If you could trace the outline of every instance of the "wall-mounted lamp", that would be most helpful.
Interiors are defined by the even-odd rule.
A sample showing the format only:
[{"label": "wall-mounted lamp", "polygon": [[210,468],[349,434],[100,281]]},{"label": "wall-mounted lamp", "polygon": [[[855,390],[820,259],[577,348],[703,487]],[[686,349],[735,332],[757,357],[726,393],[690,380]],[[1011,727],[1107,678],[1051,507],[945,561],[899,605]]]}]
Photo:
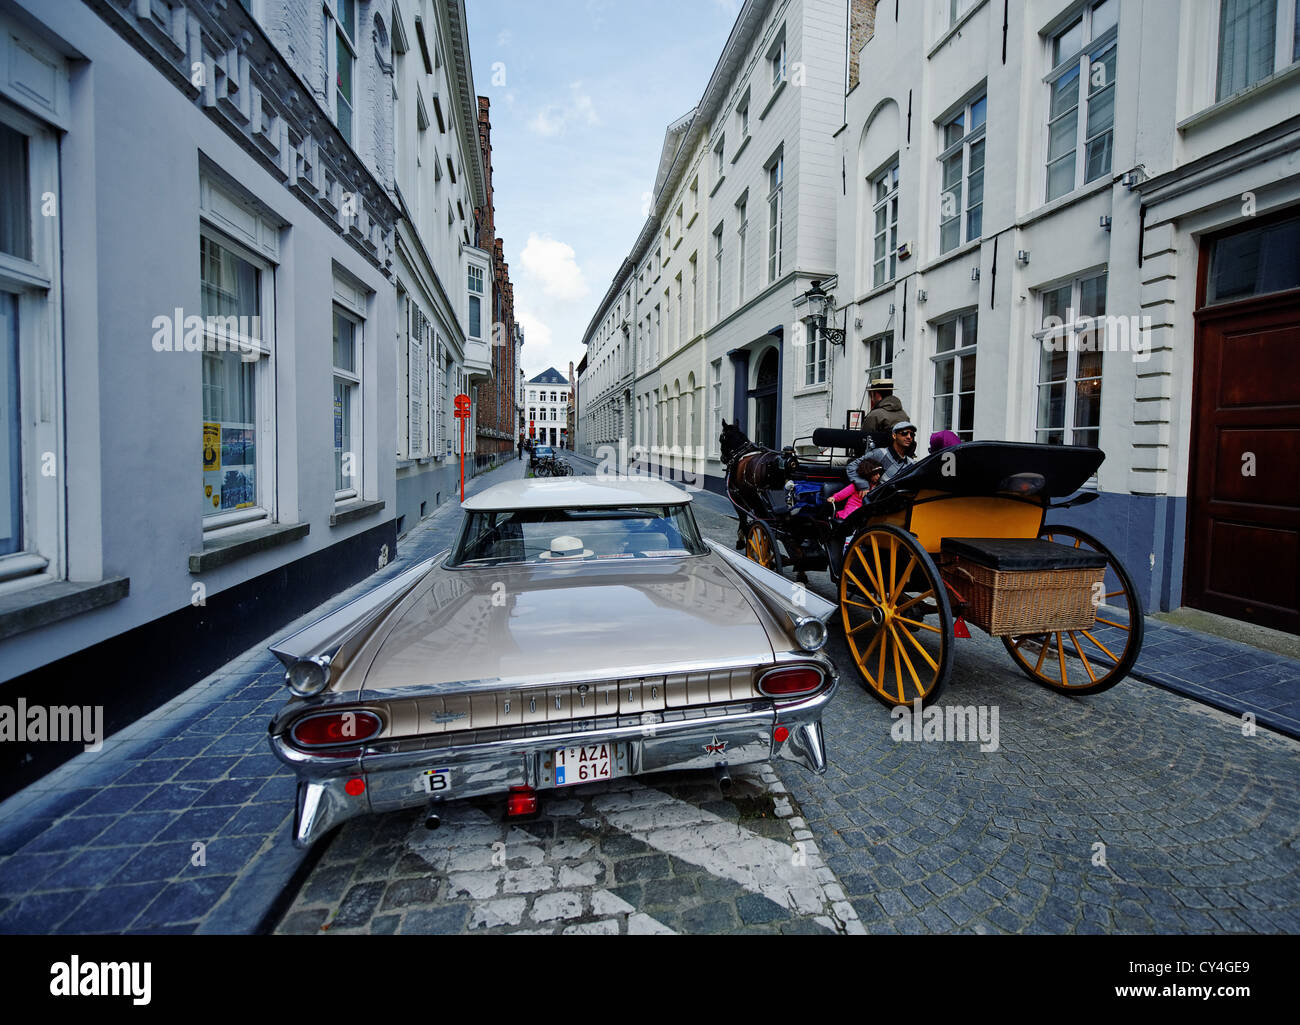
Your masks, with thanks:
[{"label": "wall-mounted lamp", "polygon": [[917,303],[922,304],[928,300],[928,292],[923,289],[917,290]]},{"label": "wall-mounted lamp", "polygon": [[1100,219],[1100,227],[1107,232],[1111,232],[1112,222],[1112,217],[1109,215],[1102,215]]},{"label": "wall-mounted lamp", "polygon": [[896,312],[895,304],[891,303],[889,306],[889,315],[894,316]]},{"label": "wall-mounted lamp", "polygon": [[1120,180],[1120,184],[1127,189],[1131,190],[1146,180],[1146,175],[1144,165],[1139,166],[1124,173]]},{"label": "wall-mounted lamp", "polygon": [[1022,265],[1027,265],[1030,261],[1030,252],[1026,250],[1019,250],[1017,253],[1017,262]]},{"label": "wall-mounted lamp", "polygon": [[976,283],[980,281],[980,268],[974,267],[971,272],[971,281]]},{"label": "wall-mounted lamp", "polygon": [[846,331],[827,326],[829,317],[834,311],[834,298],[822,289],[820,278],[812,281],[812,287],[802,295],[807,307],[807,312],[803,319],[811,325],[831,344],[841,346],[845,345]]}]

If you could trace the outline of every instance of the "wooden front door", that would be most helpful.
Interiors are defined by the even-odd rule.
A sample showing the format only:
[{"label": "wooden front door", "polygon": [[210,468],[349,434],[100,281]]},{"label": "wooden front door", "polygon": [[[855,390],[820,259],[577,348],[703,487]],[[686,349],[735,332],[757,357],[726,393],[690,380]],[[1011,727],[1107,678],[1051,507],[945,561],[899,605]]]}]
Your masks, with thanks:
[{"label": "wooden front door", "polygon": [[1191,607],[1300,634],[1300,292],[1290,291],[1205,309],[1197,312],[1192,465],[1189,492],[1189,520],[1184,602]]}]

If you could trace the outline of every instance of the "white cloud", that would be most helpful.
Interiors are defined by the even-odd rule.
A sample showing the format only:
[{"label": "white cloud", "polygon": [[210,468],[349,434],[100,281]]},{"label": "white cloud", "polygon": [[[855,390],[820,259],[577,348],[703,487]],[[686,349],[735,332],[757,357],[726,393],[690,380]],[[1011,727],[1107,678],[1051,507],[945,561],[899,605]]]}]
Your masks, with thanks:
[{"label": "white cloud", "polygon": [[552,345],[553,339],[552,332],[548,325],[530,311],[521,307],[516,310],[516,319],[523,327],[525,339],[525,349],[530,351],[530,355],[543,350],[549,351]]},{"label": "white cloud", "polygon": [[555,299],[569,301],[581,300],[589,295],[590,290],[576,261],[576,254],[572,247],[547,235],[531,233],[521,253],[521,259],[525,272],[539,280],[545,295]]},{"label": "white cloud", "polygon": [[530,130],[545,137],[553,137],[561,135],[572,125],[596,126],[600,124],[600,120],[591,97],[583,90],[581,82],[572,82],[570,86],[570,97],[568,103],[551,103],[542,108],[529,123]]}]

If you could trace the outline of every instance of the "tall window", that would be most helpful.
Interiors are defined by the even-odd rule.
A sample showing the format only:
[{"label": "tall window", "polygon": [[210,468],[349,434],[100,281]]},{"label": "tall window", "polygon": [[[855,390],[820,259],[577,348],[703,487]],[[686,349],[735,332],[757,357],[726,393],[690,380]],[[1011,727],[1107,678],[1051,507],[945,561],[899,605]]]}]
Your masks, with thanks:
[{"label": "tall window", "polygon": [[357,320],[336,307],[333,314],[333,377],[334,399],[333,444],[334,448],[336,501],[361,497],[361,406],[362,396],[360,370],[361,325]]},{"label": "tall window", "polygon": [[738,230],[737,235],[737,247],[738,279],[737,302],[738,306],[745,302],[745,290],[747,267],[747,200],[741,200],[737,205]]},{"label": "tall window", "polygon": [[806,339],[805,374],[805,387],[825,383],[827,371],[827,344],[825,336],[811,323],[805,322]]},{"label": "tall window", "polygon": [[479,339],[483,338],[482,325],[482,310],[484,298],[484,271],[480,266],[468,265],[469,314],[468,334],[471,339]]},{"label": "tall window", "polygon": [[768,168],[769,180],[769,195],[768,199],[769,213],[768,284],[772,283],[780,276],[782,263],[783,231],[783,153],[779,153]]},{"label": "tall window", "polygon": [[698,267],[698,253],[693,253],[690,258],[691,300],[692,318],[692,337],[701,332],[703,325],[701,315]]},{"label": "tall window", "polygon": [[722,362],[721,359],[712,362],[710,366],[710,438],[709,451],[717,452],[722,428]]},{"label": "tall window", "polygon": [[[18,295],[0,291],[0,556],[20,551],[24,542],[22,526],[23,494],[19,367]],[[9,243],[0,238],[0,248],[7,252]]]},{"label": "tall window", "polygon": [[873,286],[880,286],[896,278],[897,260],[899,200],[899,166],[896,161],[892,167],[874,180],[874,188]]},{"label": "tall window", "polygon": [[725,133],[719,139],[713,150],[713,161],[715,182],[721,180],[725,172]]},{"label": "tall window", "polygon": [[933,358],[935,373],[933,431],[952,430],[966,442],[973,439],[976,369],[977,314],[971,311],[935,325],[936,354]]},{"label": "tall window", "polygon": [[335,113],[337,126],[347,142],[351,145],[353,141],[354,77],[357,48],[356,0],[323,0],[324,40],[328,90]]},{"label": "tall window", "polygon": [[723,277],[722,278],[724,252],[723,239],[724,226],[720,224],[713,234],[714,258],[715,269],[713,277],[715,282],[714,291],[714,312],[715,320],[721,318],[722,312]]},{"label": "tall window", "polygon": [[1300,59],[1300,6],[1293,0],[1219,0],[1216,100],[1222,100],[1245,89],[1290,63]]},{"label": "tall window", "polygon": [[787,54],[785,37],[782,37],[770,53],[769,64],[773,89],[777,88],[786,79],[786,58]]},{"label": "tall window", "polygon": [[1097,446],[1099,439],[1103,352],[1106,344],[1104,320],[1106,309],[1107,276],[1105,272],[1041,292],[1042,328],[1035,333],[1040,357],[1037,394],[1036,440],[1041,443]]},{"label": "tall window", "polygon": [[960,18],[973,4],[975,0],[948,0],[949,26],[955,25]]},{"label": "tall window", "polygon": [[1049,201],[1110,173],[1112,165],[1116,65],[1118,0],[1103,0],[1084,9],[1079,17],[1051,37],[1052,69],[1048,76],[1049,95],[1046,197]]},{"label": "tall window", "polygon": [[750,135],[750,95],[747,90],[744,96],[737,108],[737,119],[740,137],[742,141]]},{"label": "tall window", "polygon": [[216,527],[272,515],[272,488],[259,469],[266,468],[274,440],[260,429],[260,419],[273,408],[270,377],[270,317],[264,317],[263,283],[271,284],[268,268],[204,232],[200,237],[201,313],[206,328],[202,367],[203,507],[206,527]]},{"label": "tall window", "polygon": [[684,285],[683,276],[680,272],[676,277],[676,283],[678,303],[678,332],[677,343],[679,347],[685,344],[689,337],[687,327],[687,314],[688,310]]},{"label": "tall window", "polygon": [[940,228],[940,252],[947,252],[962,244],[979,238],[982,233],[982,211],[985,145],[986,97],[980,95],[942,126],[944,148],[940,158],[942,177]]},{"label": "tall window", "polygon": [[654,363],[658,364],[661,353],[662,328],[661,317],[661,307],[657,304],[654,309],[653,318],[653,333],[654,339],[653,343],[654,359]]},{"label": "tall window", "polygon": [[892,332],[864,340],[867,348],[867,376],[868,382],[881,379],[893,379],[893,360],[894,338]]}]

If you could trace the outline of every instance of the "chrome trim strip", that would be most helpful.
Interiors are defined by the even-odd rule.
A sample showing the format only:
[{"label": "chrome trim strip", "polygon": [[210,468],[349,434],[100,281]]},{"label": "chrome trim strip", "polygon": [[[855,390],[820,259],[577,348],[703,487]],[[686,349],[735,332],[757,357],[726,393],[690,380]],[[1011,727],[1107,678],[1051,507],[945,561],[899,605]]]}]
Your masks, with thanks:
[{"label": "chrome trim strip", "polygon": [[739,555],[715,541],[706,539],[706,543],[734,570],[744,578],[776,613],[804,617],[819,618],[824,624],[836,611],[838,606],[815,594],[804,585],[798,584]]}]

